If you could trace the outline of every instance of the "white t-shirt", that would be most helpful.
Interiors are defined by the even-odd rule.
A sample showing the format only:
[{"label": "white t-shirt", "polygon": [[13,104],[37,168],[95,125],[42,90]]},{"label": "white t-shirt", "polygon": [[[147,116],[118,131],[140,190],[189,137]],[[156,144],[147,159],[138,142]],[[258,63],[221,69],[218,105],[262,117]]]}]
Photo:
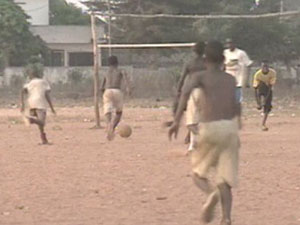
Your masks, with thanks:
[{"label": "white t-shirt", "polygon": [[225,59],[225,63],[224,61],[226,67],[225,71],[229,74],[230,74],[236,78],[237,86],[238,87],[242,87],[243,83],[243,79],[244,79],[247,67],[251,65],[253,63],[252,62],[245,51],[241,50],[242,49],[235,48],[234,51],[230,51],[230,49],[226,49],[224,52]]},{"label": "white t-shirt", "polygon": [[28,102],[29,108],[34,109],[47,109],[47,104],[46,95],[45,97],[46,92],[51,90],[50,86],[47,81],[44,80],[39,78],[34,78],[28,83],[24,85],[24,90],[25,88],[28,92]]}]

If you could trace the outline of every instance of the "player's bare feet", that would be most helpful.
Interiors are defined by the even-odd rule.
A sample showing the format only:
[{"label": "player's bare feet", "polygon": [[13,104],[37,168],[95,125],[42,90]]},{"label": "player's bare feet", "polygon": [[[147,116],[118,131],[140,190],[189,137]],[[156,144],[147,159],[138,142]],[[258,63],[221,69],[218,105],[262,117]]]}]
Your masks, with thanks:
[{"label": "player's bare feet", "polygon": [[219,200],[219,196],[218,193],[214,192],[215,193],[210,194],[206,202],[203,206],[202,211],[202,218],[201,218],[204,223],[209,223],[213,220],[214,216],[214,211],[215,207]]},{"label": "player's bare feet", "polygon": [[30,119],[24,115],[22,115],[22,118],[24,122],[25,126],[30,126]]},{"label": "player's bare feet", "polygon": [[264,125],[262,127],[262,131],[268,131],[270,129]]},{"label": "player's bare feet", "polygon": [[189,144],[190,142],[190,133],[189,131],[185,138],[184,142],[185,144]]},{"label": "player's bare feet", "polygon": [[221,224],[219,225],[231,225],[231,221],[227,219],[222,219]]},{"label": "player's bare feet", "polygon": [[168,127],[172,126],[173,122],[174,121],[169,121],[165,122],[161,125],[164,127]]},{"label": "player's bare feet", "polygon": [[107,138],[110,142],[111,141],[114,139],[114,130],[112,126],[109,126],[107,130]]},{"label": "player's bare feet", "polygon": [[189,156],[191,155],[193,150],[191,150],[189,149],[186,153],[186,154],[184,155]]},{"label": "player's bare feet", "polygon": [[49,145],[49,142],[48,141],[45,133],[42,133],[41,136],[42,141],[42,145]]}]

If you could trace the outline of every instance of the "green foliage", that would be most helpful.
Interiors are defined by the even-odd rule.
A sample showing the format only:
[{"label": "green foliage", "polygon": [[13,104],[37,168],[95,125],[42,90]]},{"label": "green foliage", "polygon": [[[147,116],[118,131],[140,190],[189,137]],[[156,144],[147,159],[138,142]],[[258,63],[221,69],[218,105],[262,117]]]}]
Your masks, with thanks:
[{"label": "green foliage", "polygon": [[24,69],[24,73],[25,77],[37,77],[42,78],[44,74],[44,67],[42,63],[38,62],[31,62],[33,63],[29,63]]},{"label": "green foliage", "polygon": [[28,16],[24,12],[21,7],[16,4],[11,0],[1,0],[0,3],[0,49],[2,52],[3,62],[6,67],[9,63],[13,65],[23,65],[27,63],[27,59],[32,55],[41,54],[46,55],[47,50],[43,42],[40,38],[36,37],[30,32],[29,27],[29,23],[27,22]]},{"label": "green foliage", "polygon": [[50,3],[50,13],[51,11],[50,24],[53,25],[86,25],[90,24],[90,20],[89,15],[85,14],[82,13],[81,10],[71,5],[69,5],[63,0],[51,0]]},{"label": "green foliage", "polygon": [[[266,19],[213,19],[209,20],[173,19],[146,19],[120,18],[115,21],[116,25],[121,28],[126,32],[121,32],[117,30],[113,30],[113,36],[114,42],[141,43],[170,42],[187,42],[201,40],[215,39],[223,41],[229,36],[234,39],[238,47],[246,50],[253,59],[258,60],[267,59],[277,61],[289,61],[300,56],[300,21],[298,16],[289,20],[276,18]],[[159,14],[161,13],[170,14],[256,14],[275,12],[279,12],[280,8],[280,0],[268,0],[260,1],[259,7],[254,7],[254,0],[188,0],[184,1],[180,0],[128,0],[128,3],[120,6],[117,12],[122,13]],[[285,7],[294,7],[300,3],[292,0],[285,0]]]}]

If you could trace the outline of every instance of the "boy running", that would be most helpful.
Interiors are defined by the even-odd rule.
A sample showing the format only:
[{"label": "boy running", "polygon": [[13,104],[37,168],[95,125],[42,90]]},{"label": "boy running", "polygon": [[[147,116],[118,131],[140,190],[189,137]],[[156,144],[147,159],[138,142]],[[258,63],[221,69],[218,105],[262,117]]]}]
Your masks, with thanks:
[{"label": "boy running", "polygon": [[[231,211],[232,199],[231,188],[237,184],[238,159],[240,143],[238,134],[239,126],[237,117],[240,117],[240,104],[236,100],[235,90],[236,86],[236,82],[234,77],[222,71],[221,66],[224,60],[222,43],[214,41],[210,41],[205,48],[205,62],[207,70],[193,73],[184,85],[177,110],[175,116],[174,122],[169,131],[169,138],[171,139],[173,135],[177,137],[180,121],[188,101],[194,101],[195,107],[202,110],[199,113],[200,123],[194,127],[193,132],[196,136],[195,145],[195,150],[191,152],[191,157],[193,173],[193,178],[196,185],[208,195],[207,200],[203,207],[202,216],[202,220],[207,223],[213,220],[213,211],[220,197],[222,208],[222,225],[231,225]],[[217,187],[210,186],[207,176],[209,171],[212,167],[216,168],[217,176]]]},{"label": "boy running", "polygon": [[28,71],[29,75],[30,81],[29,83],[25,84],[21,92],[21,113],[23,114],[25,110],[25,105],[24,100],[26,93],[28,97],[27,98],[30,116],[24,116],[25,124],[36,124],[38,127],[40,132],[40,136],[43,144],[49,144],[44,129],[46,121],[46,117],[47,103],[48,103],[50,107],[53,114],[56,114],[51,101],[50,94],[51,89],[47,81],[41,78],[42,77],[42,73],[39,67],[43,67],[41,64],[35,63],[30,68]]},{"label": "boy running", "polygon": [[267,118],[272,108],[272,87],[275,85],[276,81],[276,71],[270,68],[267,61],[263,61],[263,62],[260,69],[255,73],[254,77],[253,86],[255,90],[255,94],[257,105],[257,109],[260,110],[263,108],[263,112],[264,116],[262,122],[262,130],[264,131],[268,131],[268,127],[266,125]]},{"label": "boy running", "polygon": [[[205,69],[204,65],[203,56],[205,45],[206,44],[202,41],[198,41],[193,48],[193,50],[196,55],[194,59],[186,65],[185,65],[181,76],[178,83],[177,91],[175,99],[173,106],[173,114],[175,115],[178,106],[178,102],[182,91],[182,88],[185,82],[189,76],[193,73],[197,71],[200,71]],[[188,149],[188,152],[192,150],[193,148],[193,138],[194,138],[190,131],[189,130],[186,136],[185,141],[186,144],[190,143],[190,145]],[[187,124],[188,130],[190,126],[191,125],[187,115]],[[169,122],[164,123],[168,126],[172,125],[172,121],[170,122]]]},{"label": "boy running", "polygon": [[127,93],[129,93],[129,83],[128,78],[126,72],[118,68],[118,60],[116,56],[110,56],[108,59],[109,69],[107,74],[105,74],[104,78],[101,85],[101,93],[103,93],[103,104],[104,112],[107,122],[107,139],[111,141],[114,137],[114,131],[121,119],[123,110],[123,99],[124,97],[121,88],[123,81],[125,82]]}]

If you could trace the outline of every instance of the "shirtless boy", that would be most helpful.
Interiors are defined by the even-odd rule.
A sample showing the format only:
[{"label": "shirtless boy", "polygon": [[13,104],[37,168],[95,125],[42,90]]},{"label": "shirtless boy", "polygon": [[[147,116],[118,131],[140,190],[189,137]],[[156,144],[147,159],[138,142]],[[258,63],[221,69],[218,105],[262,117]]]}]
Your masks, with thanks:
[{"label": "shirtless boy", "polygon": [[121,91],[122,83],[125,82],[127,93],[129,93],[129,83],[127,75],[125,71],[118,68],[118,58],[115,56],[110,56],[108,59],[109,68],[103,79],[101,86],[101,93],[103,93],[103,104],[104,112],[107,122],[107,140],[113,140],[114,134],[115,129],[121,120],[123,110],[124,93]]},{"label": "shirtless boy", "polygon": [[[193,178],[197,186],[208,195],[207,200],[202,209],[202,218],[203,222],[208,223],[212,221],[214,209],[219,200],[221,201],[222,211],[222,218],[221,225],[231,225],[231,213],[232,197],[231,188],[237,184],[238,157],[240,144],[238,133],[239,128],[240,104],[236,100],[236,82],[234,77],[222,71],[221,66],[224,60],[222,43],[211,41],[205,46],[205,57],[206,71],[196,72],[192,74],[184,85],[177,110],[176,111],[174,122],[169,130],[169,138],[176,137],[179,129],[179,124],[188,101],[194,101],[198,109],[200,109],[199,114],[200,123],[193,127],[192,131],[195,136],[195,150],[191,152],[191,158],[193,174]],[[216,168],[217,186],[213,187],[209,182],[207,177],[208,173],[211,168]]]}]

